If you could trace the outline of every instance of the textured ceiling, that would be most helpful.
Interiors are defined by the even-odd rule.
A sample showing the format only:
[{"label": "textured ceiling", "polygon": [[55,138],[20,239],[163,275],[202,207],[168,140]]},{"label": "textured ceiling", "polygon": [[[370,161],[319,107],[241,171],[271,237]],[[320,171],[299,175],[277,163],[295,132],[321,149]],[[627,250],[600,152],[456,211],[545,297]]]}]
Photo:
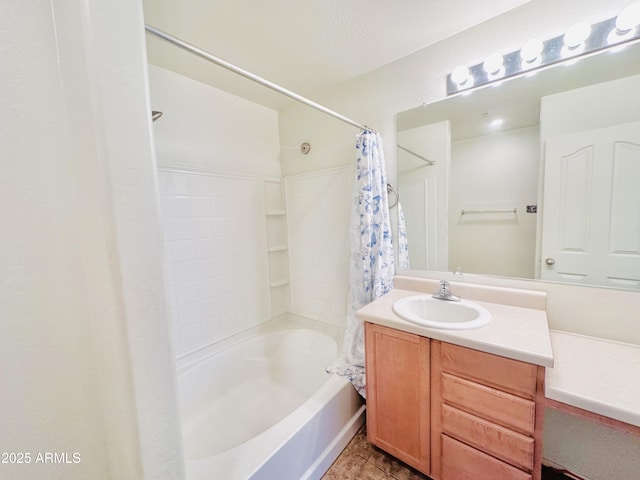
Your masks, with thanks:
[{"label": "textured ceiling", "polygon": [[[394,61],[527,2],[528,0],[195,0],[144,0],[145,22],[197,46],[225,60],[296,92],[311,97],[313,92],[326,89]],[[147,34],[148,52],[150,62],[277,109],[289,100],[281,95],[253,84]]]}]

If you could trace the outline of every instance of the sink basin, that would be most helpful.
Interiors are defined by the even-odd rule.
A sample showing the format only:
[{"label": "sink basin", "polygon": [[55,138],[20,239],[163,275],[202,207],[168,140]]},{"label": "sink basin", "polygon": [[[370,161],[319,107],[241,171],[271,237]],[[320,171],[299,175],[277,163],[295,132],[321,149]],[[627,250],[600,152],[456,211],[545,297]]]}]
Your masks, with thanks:
[{"label": "sink basin", "polygon": [[433,328],[459,330],[479,328],[488,324],[491,319],[491,313],[484,308],[470,301],[462,300],[458,302],[436,299],[427,294],[420,294],[401,298],[394,303],[393,310],[398,316],[407,321],[426,327]]}]

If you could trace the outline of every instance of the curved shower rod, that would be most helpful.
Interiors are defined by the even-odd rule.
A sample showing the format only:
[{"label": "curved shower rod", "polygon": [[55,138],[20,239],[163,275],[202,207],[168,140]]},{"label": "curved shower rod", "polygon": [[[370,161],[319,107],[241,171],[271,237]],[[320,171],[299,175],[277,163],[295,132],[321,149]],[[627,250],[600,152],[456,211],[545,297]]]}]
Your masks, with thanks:
[{"label": "curved shower rod", "polygon": [[306,105],[311,107],[351,125],[363,130],[374,130],[369,127],[353,120],[326,107],[296,93],[239,67],[165,32],[150,25],[145,25],[145,31],[191,53],[246,78]]}]

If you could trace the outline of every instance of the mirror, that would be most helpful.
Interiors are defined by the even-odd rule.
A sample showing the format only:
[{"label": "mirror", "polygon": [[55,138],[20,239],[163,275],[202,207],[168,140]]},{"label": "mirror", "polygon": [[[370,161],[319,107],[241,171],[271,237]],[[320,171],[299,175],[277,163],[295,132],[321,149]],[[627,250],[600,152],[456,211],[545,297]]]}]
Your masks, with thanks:
[{"label": "mirror", "polygon": [[633,44],[618,52],[607,52],[582,59],[571,65],[563,64],[464,95],[455,96],[397,114],[397,184],[404,220],[409,253],[408,263],[399,267],[481,274],[586,284],[640,290],[640,94],[640,44]]}]

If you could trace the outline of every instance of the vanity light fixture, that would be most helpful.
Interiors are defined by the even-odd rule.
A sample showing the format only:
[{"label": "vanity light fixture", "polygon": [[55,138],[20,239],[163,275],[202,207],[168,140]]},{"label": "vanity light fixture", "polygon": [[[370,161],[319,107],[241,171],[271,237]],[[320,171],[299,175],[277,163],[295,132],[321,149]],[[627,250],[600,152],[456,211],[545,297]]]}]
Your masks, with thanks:
[{"label": "vanity light fixture", "polygon": [[533,74],[537,71],[555,64],[575,62],[581,57],[606,50],[616,51],[629,44],[640,42],[640,2],[636,2],[623,9],[618,16],[591,25],[580,23],[571,26],[565,34],[544,41],[536,39],[526,42],[520,50],[502,55],[495,53],[488,56],[484,62],[471,66],[459,65],[447,77],[447,95],[465,94],[488,85],[495,85],[506,79]]}]

